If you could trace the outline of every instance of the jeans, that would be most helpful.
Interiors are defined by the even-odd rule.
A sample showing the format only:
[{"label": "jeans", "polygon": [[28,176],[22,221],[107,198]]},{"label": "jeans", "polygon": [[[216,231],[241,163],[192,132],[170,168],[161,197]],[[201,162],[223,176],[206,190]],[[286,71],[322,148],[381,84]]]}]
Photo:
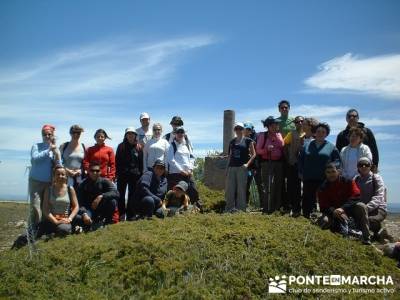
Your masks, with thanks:
[{"label": "jeans", "polygon": [[361,231],[363,236],[363,238],[367,239],[370,237],[369,226],[368,213],[368,209],[365,203],[361,202],[350,201],[350,202],[344,204],[342,207],[348,216],[352,216],[356,222],[357,226]]},{"label": "jeans", "polygon": [[139,215],[147,217],[152,217],[156,210],[157,209],[160,207],[161,203],[161,201],[150,196],[146,196],[140,200],[138,204],[138,211]]},{"label": "jeans", "polygon": [[115,213],[117,210],[117,205],[118,199],[110,199],[106,200],[102,199],[96,209],[94,211],[92,208],[80,209],[80,214],[87,213],[94,223],[105,220],[104,221],[104,223],[107,224],[117,223],[119,221],[115,219]]},{"label": "jeans", "polygon": [[37,238],[45,234],[48,234],[55,233],[56,236],[62,237],[72,233],[72,224],[59,224],[57,225],[53,223],[47,219],[44,220],[39,223],[39,229],[37,234]]}]

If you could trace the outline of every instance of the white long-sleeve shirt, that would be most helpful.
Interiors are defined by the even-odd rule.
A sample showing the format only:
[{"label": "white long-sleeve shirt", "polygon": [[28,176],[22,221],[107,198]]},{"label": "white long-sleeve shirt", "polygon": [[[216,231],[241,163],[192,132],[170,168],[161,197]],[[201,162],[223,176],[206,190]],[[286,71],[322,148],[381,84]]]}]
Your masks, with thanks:
[{"label": "white long-sleeve shirt", "polygon": [[372,162],[372,154],[368,146],[362,143],[354,148],[349,145],[343,148],[340,153],[341,160],[342,176],[349,180],[353,179],[358,173],[357,165],[358,161],[361,157],[367,157]]},{"label": "white long-sleeve shirt", "polygon": [[177,141],[174,141],[177,149],[174,155],[174,148],[172,144],[169,148],[167,155],[167,167],[170,174],[176,173],[192,171],[194,167],[194,161],[192,156],[191,158],[191,152],[187,146],[185,141],[182,141],[182,143],[178,143]]},{"label": "white long-sleeve shirt", "polygon": [[147,142],[143,150],[143,170],[146,170],[153,167],[155,161],[159,159],[165,162],[166,164],[166,155],[170,145],[168,141],[162,138],[153,138]]}]

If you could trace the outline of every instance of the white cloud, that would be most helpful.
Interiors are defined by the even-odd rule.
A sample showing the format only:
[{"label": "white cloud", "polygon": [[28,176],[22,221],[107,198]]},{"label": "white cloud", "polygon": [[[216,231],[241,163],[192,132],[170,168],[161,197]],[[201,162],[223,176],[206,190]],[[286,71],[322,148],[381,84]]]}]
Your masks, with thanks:
[{"label": "white cloud", "polygon": [[[116,39],[79,47],[39,58],[31,62],[22,62],[12,65],[0,67],[0,121],[2,121],[0,148],[6,149],[25,150],[40,139],[40,126],[45,123],[55,124],[57,130],[58,140],[62,142],[69,139],[68,131],[69,125],[77,123],[85,127],[84,142],[91,146],[93,142],[93,134],[96,129],[101,127],[107,130],[114,139],[109,143],[114,146],[122,140],[123,130],[129,126],[139,126],[139,107],[151,107],[151,104],[143,102],[135,93],[151,91],[174,78],[177,67],[182,61],[186,52],[215,43],[217,39],[208,35],[199,35],[145,43],[132,42],[126,39]],[[165,131],[170,129],[169,120],[164,111],[155,107],[149,111],[156,113],[152,119],[165,125]],[[205,126],[199,125],[195,131]]]},{"label": "white cloud", "polygon": [[381,141],[396,141],[396,142],[400,140],[400,136],[398,134],[386,133],[380,132],[376,132],[375,135],[376,140]]},{"label": "white cloud", "polygon": [[369,94],[390,98],[400,99],[400,54],[385,55],[366,58],[348,53],[340,57],[336,57],[328,61],[323,63],[318,67],[319,71],[315,74],[305,80],[305,84],[313,90],[337,92],[353,92]]},{"label": "white cloud", "polygon": [[162,84],[171,77],[182,54],[186,51],[209,45],[215,43],[215,38],[206,35],[174,39],[146,44],[142,44],[121,40],[103,42],[85,46],[51,55],[23,65],[9,67],[0,69],[0,100],[23,99],[27,97],[36,98],[41,100],[59,97],[101,94],[113,92],[113,94],[122,92],[135,93],[142,91],[150,86],[156,86]]}]

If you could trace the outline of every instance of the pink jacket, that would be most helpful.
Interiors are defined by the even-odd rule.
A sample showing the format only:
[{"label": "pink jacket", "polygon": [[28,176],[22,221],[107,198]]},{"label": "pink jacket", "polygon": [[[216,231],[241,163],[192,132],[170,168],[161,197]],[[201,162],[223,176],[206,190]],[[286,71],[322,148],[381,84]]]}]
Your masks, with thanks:
[{"label": "pink jacket", "polygon": [[261,132],[263,133],[259,133],[257,137],[256,152],[262,159],[269,160],[278,160],[282,159],[283,155],[283,151],[284,143],[281,133],[273,133],[275,134],[269,133],[267,135],[267,139],[265,142],[265,132]]}]

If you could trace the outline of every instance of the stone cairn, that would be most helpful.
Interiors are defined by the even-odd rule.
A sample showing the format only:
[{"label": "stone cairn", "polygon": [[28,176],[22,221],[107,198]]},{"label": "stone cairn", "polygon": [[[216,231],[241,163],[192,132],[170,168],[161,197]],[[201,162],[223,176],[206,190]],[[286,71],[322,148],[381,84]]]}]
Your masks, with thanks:
[{"label": "stone cairn", "polygon": [[204,182],[206,186],[212,189],[221,190],[225,188],[226,169],[228,161],[229,142],[234,138],[234,134],[233,129],[235,121],[235,112],[232,110],[224,110],[223,129],[223,154],[218,154],[210,155],[205,157],[204,172]]}]

